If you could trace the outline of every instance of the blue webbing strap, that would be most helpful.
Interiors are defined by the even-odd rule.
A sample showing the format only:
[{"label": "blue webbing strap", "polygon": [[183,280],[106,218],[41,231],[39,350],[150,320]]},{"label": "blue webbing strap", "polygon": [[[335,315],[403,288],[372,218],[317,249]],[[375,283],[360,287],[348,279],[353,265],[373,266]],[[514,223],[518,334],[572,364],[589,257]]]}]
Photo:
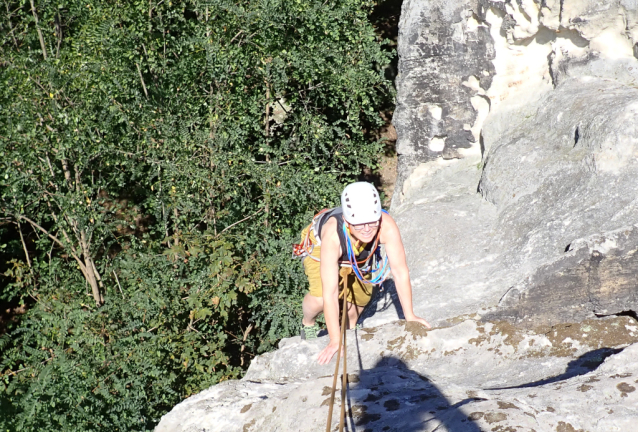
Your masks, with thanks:
[{"label": "blue webbing strap", "polygon": [[[343,231],[346,241],[348,258],[356,276],[362,283],[369,284],[381,284],[390,274],[390,269],[387,256],[385,257],[383,266],[379,271],[380,264],[375,258],[375,268],[371,268],[370,273],[378,273],[370,280],[366,280],[363,276],[358,266],[356,258],[345,223],[343,225]],[[371,253],[380,255],[380,244],[376,250],[371,252]],[[382,210],[384,213],[388,214],[388,211]]]}]

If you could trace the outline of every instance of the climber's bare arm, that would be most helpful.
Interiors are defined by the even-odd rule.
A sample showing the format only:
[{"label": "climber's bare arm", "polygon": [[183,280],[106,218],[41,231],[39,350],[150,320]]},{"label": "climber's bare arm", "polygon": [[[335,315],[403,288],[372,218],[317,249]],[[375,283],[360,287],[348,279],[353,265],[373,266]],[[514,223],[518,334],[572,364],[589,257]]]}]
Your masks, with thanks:
[{"label": "climber's bare arm", "polygon": [[340,335],[338,294],[339,272],[339,258],[341,254],[339,238],[337,232],[337,224],[336,219],[332,218],[327,221],[322,230],[322,234],[320,270],[323,294],[324,315],[329,335],[330,341],[328,345],[318,356],[318,363],[325,364],[329,362],[337,351],[339,343]]},{"label": "climber's bare arm", "polygon": [[381,237],[381,241],[385,246],[386,251],[399,298],[406,321],[417,321],[425,325],[426,327],[431,328],[428,322],[414,314],[412,300],[412,290],[409,272],[404,248],[398,226],[391,216],[387,214],[383,214]]}]

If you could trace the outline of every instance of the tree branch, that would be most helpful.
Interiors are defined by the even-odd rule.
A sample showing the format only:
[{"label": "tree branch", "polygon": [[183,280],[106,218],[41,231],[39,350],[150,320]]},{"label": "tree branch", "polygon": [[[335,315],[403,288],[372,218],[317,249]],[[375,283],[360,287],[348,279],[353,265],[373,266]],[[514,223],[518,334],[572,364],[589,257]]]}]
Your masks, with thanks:
[{"label": "tree branch", "polygon": [[[19,373],[32,368],[35,366],[29,366],[27,367],[26,367],[17,371],[12,371],[8,373],[7,372],[7,376],[16,375]],[[47,363],[47,362],[52,360],[56,357],[52,355],[51,357],[41,362],[40,365]]]},{"label": "tree branch", "polygon": [[58,11],[56,22],[56,34],[58,38],[58,40],[56,50],[56,58],[59,58],[59,52],[63,37],[61,20],[59,12]]},{"label": "tree branch", "polygon": [[62,158],[61,160],[63,167],[65,178],[70,188],[72,188],[73,185],[71,175],[66,158]]},{"label": "tree branch", "polygon": [[86,241],[86,236],[83,230],[80,234],[80,244],[85,261],[87,272],[87,280],[91,286],[92,290],[92,294],[98,308],[103,302],[103,298],[100,292],[98,284],[97,273],[95,267],[92,262],[90,254],[90,250],[88,245]]},{"label": "tree branch", "polygon": [[76,191],[80,191],[81,189],[81,182],[80,173],[78,169],[78,165],[77,162],[74,166],[75,178],[75,185]]},{"label": "tree branch", "polygon": [[243,219],[232,224],[225,228],[218,234],[217,233],[217,237],[223,233],[224,232],[236,225],[241,223],[255,216],[264,210],[265,209],[261,209],[259,210],[253,214]]},{"label": "tree branch", "polygon": [[[32,227],[36,228],[48,236],[52,240],[60,246],[65,249],[66,249],[65,245],[55,236],[45,229],[38,224],[27,217],[22,215],[10,213],[5,209],[2,210],[13,215],[17,219],[21,219],[29,223]],[[86,270],[85,266],[76,254],[72,250],[71,254],[78,263],[84,275],[87,276]]]},{"label": "tree branch", "polygon": [[240,30],[231,40],[229,43],[229,45],[232,44],[235,39],[243,33],[243,30]]},{"label": "tree branch", "polygon": [[[69,237],[65,229],[61,228],[60,230],[61,230],[64,236],[66,241],[68,242],[69,246],[74,254],[78,255],[78,254]],[[51,212],[51,215],[55,222],[59,224],[58,219],[52,208],[51,203],[49,199],[46,200],[46,201],[49,208]],[[49,195],[49,196],[53,197],[50,193],[46,192],[45,191],[45,195]],[[68,223],[68,218],[67,221]]]},{"label": "tree branch", "polygon": [[90,256],[88,259],[92,267],[95,276],[99,285],[100,290],[99,291],[99,300],[100,304],[104,304],[104,296],[103,298],[104,287],[101,276],[100,275],[92,258]]},{"label": "tree branch", "polygon": [[[49,237],[55,242],[62,247],[65,248],[65,246],[60,240],[45,229],[35,222],[25,216],[10,213],[17,219],[21,219],[27,222],[33,226],[33,227],[38,229]],[[3,211],[8,211],[5,209],[3,209]]]},{"label": "tree branch", "polygon": [[30,0],[31,8],[35,20],[36,28],[38,33],[40,44],[41,46],[44,59],[47,60],[47,52],[43,36],[41,31],[39,27],[38,18],[35,8],[34,1]]},{"label": "tree branch", "polygon": [[21,225],[18,220],[17,224],[20,237],[23,248],[29,268],[31,269],[31,263],[28,251],[21,229]]},{"label": "tree branch", "polygon": [[148,99],[148,94],[147,90],[141,71],[140,67],[138,63],[136,63],[136,65],[141,82],[146,98]]},{"label": "tree branch", "polygon": [[123,293],[122,288],[119,281],[119,278],[118,278],[116,273],[114,269],[113,272],[113,273],[115,277],[117,284],[121,293],[123,299],[125,298]]},{"label": "tree branch", "polygon": [[270,110],[270,87],[267,81],[265,81],[266,87],[266,97],[265,118],[265,136],[267,137],[269,136]]},{"label": "tree branch", "polygon": [[6,2],[5,4],[7,12],[7,20],[9,24],[10,32],[11,35],[17,50],[19,51],[19,49],[17,41],[13,33],[14,31],[11,21],[11,15],[8,2],[7,4]]}]

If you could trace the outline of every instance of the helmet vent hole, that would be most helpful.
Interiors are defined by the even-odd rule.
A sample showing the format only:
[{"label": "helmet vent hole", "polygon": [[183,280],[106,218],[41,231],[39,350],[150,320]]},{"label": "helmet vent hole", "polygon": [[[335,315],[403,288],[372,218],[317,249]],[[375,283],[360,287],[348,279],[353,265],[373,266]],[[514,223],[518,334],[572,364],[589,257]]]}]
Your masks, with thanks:
[{"label": "helmet vent hole", "polygon": [[352,208],[351,205],[348,204],[347,206],[348,208]]},{"label": "helmet vent hole", "polygon": [[[378,200],[375,200],[374,204],[377,204],[378,202]],[[376,214],[376,211],[375,212]]]}]

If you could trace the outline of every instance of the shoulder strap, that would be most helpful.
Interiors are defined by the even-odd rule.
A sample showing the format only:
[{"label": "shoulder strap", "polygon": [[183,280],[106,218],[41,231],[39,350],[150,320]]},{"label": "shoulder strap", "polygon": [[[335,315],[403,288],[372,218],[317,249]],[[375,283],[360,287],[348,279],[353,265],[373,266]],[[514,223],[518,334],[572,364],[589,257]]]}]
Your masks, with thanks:
[{"label": "shoulder strap", "polygon": [[347,247],[346,238],[344,232],[344,228],[343,230],[344,224],[343,217],[341,217],[342,211],[339,216],[340,217],[336,217],[337,221],[337,233],[339,237],[339,240],[342,253],[340,260],[341,262],[348,261]]},{"label": "shoulder strap", "polygon": [[[321,233],[324,225],[331,217],[336,216],[340,216],[343,212],[340,206],[329,210],[321,214],[316,220],[314,224],[315,237],[319,240],[321,237]],[[341,217],[337,217],[337,221],[341,220]]]}]

